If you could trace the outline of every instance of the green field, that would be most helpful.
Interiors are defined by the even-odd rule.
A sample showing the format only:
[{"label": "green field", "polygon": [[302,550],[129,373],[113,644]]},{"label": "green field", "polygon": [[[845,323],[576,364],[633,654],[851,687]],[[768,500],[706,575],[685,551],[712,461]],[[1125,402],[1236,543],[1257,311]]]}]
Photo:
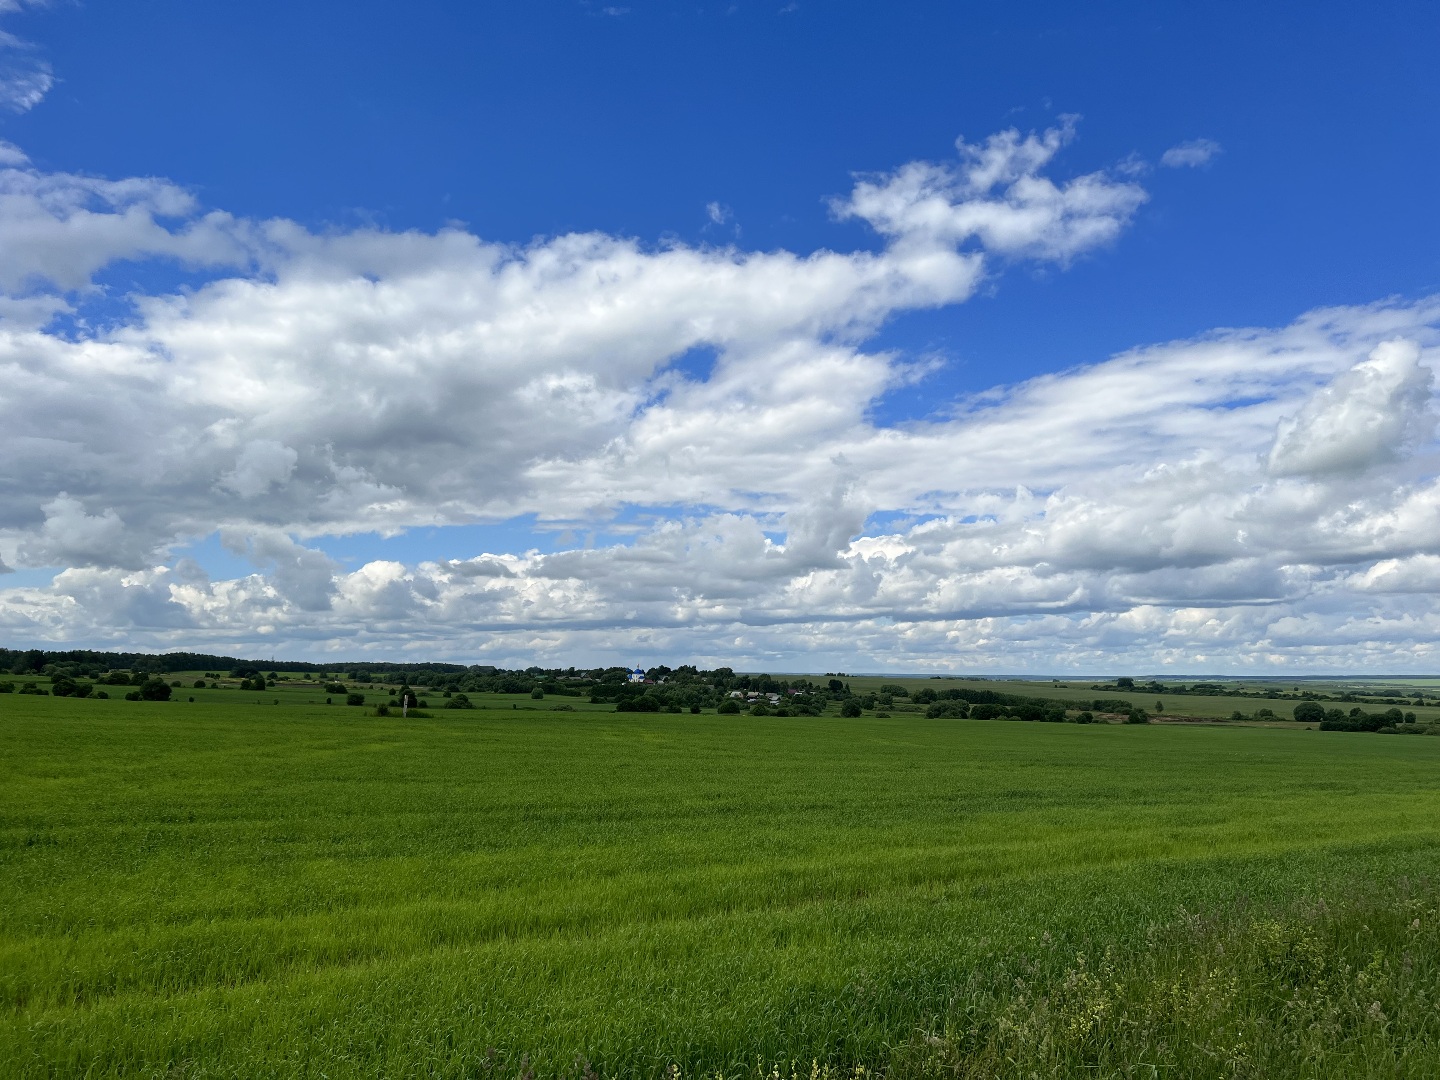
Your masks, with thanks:
[{"label": "green field", "polygon": [[0,696],[0,996],[0,1070],[18,1076],[795,1076],[1436,1077],[1440,1068],[1440,740],[1238,726],[1088,726],[923,719],[616,714],[609,707],[497,697],[476,711],[431,710],[428,718],[377,717],[299,686],[261,693],[181,689],[172,703]]}]

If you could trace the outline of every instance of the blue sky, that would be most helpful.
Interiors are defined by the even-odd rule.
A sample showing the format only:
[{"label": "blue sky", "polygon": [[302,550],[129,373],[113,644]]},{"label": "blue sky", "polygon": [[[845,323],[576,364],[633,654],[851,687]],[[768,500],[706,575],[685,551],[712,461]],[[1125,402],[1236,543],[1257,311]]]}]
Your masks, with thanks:
[{"label": "blue sky", "polygon": [[[0,137],[11,149],[0,240],[13,410],[9,511],[0,524],[0,627],[14,642],[395,652],[506,660],[700,659],[804,668],[1311,670],[1430,666],[1432,560],[1434,296],[1440,292],[1432,9],[1419,4],[721,4],[33,3],[0,3]],[[831,275],[779,264],[825,251],[904,282],[847,286],[808,308]],[[309,416],[263,396],[282,374],[327,389]],[[910,257],[922,242],[957,258],[942,284]],[[526,310],[550,312],[564,333],[503,331]],[[144,383],[157,447],[132,447]],[[517,301],[493,268],[510,258],[531,278]],[[1005,152],[1005,180],[977,188],[977,161]],[[575,298],[593,280],[636,272],[633,288]],[[636,314],[623,333],[594,325],[596,306]],[[1026,185],[1047,185],[1048,224],[1015,223],[1038,212]],[[631,251],[573,251],[577,234]],[[544,267],[556,258],[578,277],[556,286]],[[498,375],[539,356],[531,382]],[[756,288],[787,311],[756,317]],[[1197,504],[1225,529],[1189,521]]]},{"label": "blue sky", "polygon": [[1440,226],[1432,204],[1437,165],[1434,7],[1421,4],[999,4],[757,3],[516,4],[236,3],[167,2],[115,5],[56,3],[11,17],[10,31],[35,42],[60,79],[41,108],[6,120],[5,135],[45,167],[115,176],[169,176],[230,213],[344,228],[362,222],[429,230],[458,219],[484,238],[522,243],[534,236],[595,229],[655,241],[726,242],[733,230],[710,223],[705,205],[717,201],[732,214],[746,248],[795,250],[875,244],[861,224],[836,225],[822,200],[846,192],[851,173],[946,156],[958,134],[973,140],[1006,127],[1045,128],[1061,113],[1081,114],[1080,136],[1060,168],[1075,175],[1200,137],[1224,147],[1209,169],[1162,171],[1123,246],[1093,256],[1080,274],[1012,274],[987,302],[897,320],[890,341],[958,353],[953,385],[975,389],[1220,326],[1275,325],[1313,307],[1440,290]]}]

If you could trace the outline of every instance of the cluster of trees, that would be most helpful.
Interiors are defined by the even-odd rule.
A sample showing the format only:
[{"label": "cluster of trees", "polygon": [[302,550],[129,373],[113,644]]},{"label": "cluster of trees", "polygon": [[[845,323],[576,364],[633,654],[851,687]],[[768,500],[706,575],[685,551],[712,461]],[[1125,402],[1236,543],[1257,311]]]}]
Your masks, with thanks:
[{"label": "cluster of trees", "polygon": [[164,701],[170,700],[172,693],[172,685],[162,678],[152,677],[145,680],[137,689],[125,694],[126,700]]},{"label": "cluster of trees", "polygon": [[1435,725],[1423,725],[1416,723],[1416,714],[1393,707],[1383,712],[1369,713],[1356,706],[1347,712],[1339,708],[1327,709],[1315,702],[1306,701],[1296,706],[1293,713],[1296,721],[1311,724],[1317,724],[1321,730],[1392,733],[1403,732],[1440,734],[1440,728]]},{"label": "cluster of trees", "polygon": [[[1018,703],[992,703],[967,704],[957,700],[936,701],[927,708],[926,715],[930,718],[965,718],[981,720],[1003,720],[1036,722],[1089,724],[1096,722],[1095,713],[1089,710],[1082,710],[1072,715],[1065,703],[1041,699],[1021,699]],[[1143,709],[1127,706],[1123,709],[1103,709],[1098,711],[1119,713],[1127,723],[1149,723],[1149,714]]]},{"label": "cluster of trees", "polygon": [[[45,673],[52,679],[49,691],[39,688],[34,681],[24,682],[18,690],[19,694],[52,695],[58,697],[95,698],[109,698],[108,692],[99,688],[105,686],[128,686],[136,688],[124,695],[127,700],[147,700],[154,701],[169,700],[173,685],[157,675],[149,675],[143,672],[111,671],[97,677],[94,682],[82,681],[65,672],[52,670]],[[14,683],[4,680],[0,685],[0,693],[17,692]]]},{"label": "cluster of trees", "polygon": [[[18,692],[14,681],[0,681],[0,694],[13,694],[46,696],[49,692],[40,688],[32,681],[25,682],[19,687]],[[97,696],[109,696],[102,693]]]}]

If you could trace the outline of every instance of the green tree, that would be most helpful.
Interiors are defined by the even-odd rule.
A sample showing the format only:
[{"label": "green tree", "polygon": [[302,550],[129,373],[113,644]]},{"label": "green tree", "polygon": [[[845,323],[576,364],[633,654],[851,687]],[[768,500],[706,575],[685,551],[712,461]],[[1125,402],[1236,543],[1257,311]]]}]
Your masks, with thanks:
[{"label": "green tree", "polygon": [[1319,703],[1312,701],[1304,701],[1294,707],[1293,713],[1295,721],[1309,724],[1322,722],[1325,718],[1325,710]]},{"label": "green tree", "polygon": [[169,701],[172,694],[172,688],[164,679],[156,677],[147,680],[140,686],[139,691],[140,699],[150,701]]}]

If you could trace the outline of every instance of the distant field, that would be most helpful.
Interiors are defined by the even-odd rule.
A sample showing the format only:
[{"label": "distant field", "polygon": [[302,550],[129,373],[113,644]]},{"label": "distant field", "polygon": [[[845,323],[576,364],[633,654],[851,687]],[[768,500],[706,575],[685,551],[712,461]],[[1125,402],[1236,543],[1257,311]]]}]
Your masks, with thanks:
[{"label": "distant field", "polygon": [[[1076,703],[1076,708],[1096,698],[1120,698],[1153,713],[1158,700],[1164,706],[1157,720],[1184,718],[1227,719],[1236,711],[1249,715],[1259,708],[1268,707],[1283,719],[1290,720],[1296,702],[1292,700],[1268,700],[1252,697],[1219,696],[1092,689],[1091,681],[1039,681],[877,676],[853,676],[846,679],[855,692],[873,692],[885,684],[904,685],[913,692],[924,687],[935,689],[954,687],[991,690],[1002,693],[1039,696]],[[1224,684],[1263,694],[1270,690],[1310,689],[1327,694],[1338,694],[1347,688],[1359,691],[1372,688],[1363,683],[1295,682],[1278,685],[1272,682],[1238,682]],[[1404,711],[1414,712],[1419,722],[1440,719],[1440,706],[1405,704]],[[1411,679],[1411,692],[1422,689],[1434,696],[1435,686]],[[1385,687],[1401,690],[1401,684],[1393,680],[1385,682]],[[1364,705],[1367,710],[1384,711],[1386,705]]]},{"label": "distant field", "polygon": [[259,692],[182,688],[169,704],[0,696],[0,1071],[19,1076],[548,1076],[783,1075],[1209,1077],[1440,1076],[1440,739],[1230,726],[1086,726],[967,721],[618,714],[580,699],[486,698],[487,708],[402,720],[336,704],[310,686]]}]

